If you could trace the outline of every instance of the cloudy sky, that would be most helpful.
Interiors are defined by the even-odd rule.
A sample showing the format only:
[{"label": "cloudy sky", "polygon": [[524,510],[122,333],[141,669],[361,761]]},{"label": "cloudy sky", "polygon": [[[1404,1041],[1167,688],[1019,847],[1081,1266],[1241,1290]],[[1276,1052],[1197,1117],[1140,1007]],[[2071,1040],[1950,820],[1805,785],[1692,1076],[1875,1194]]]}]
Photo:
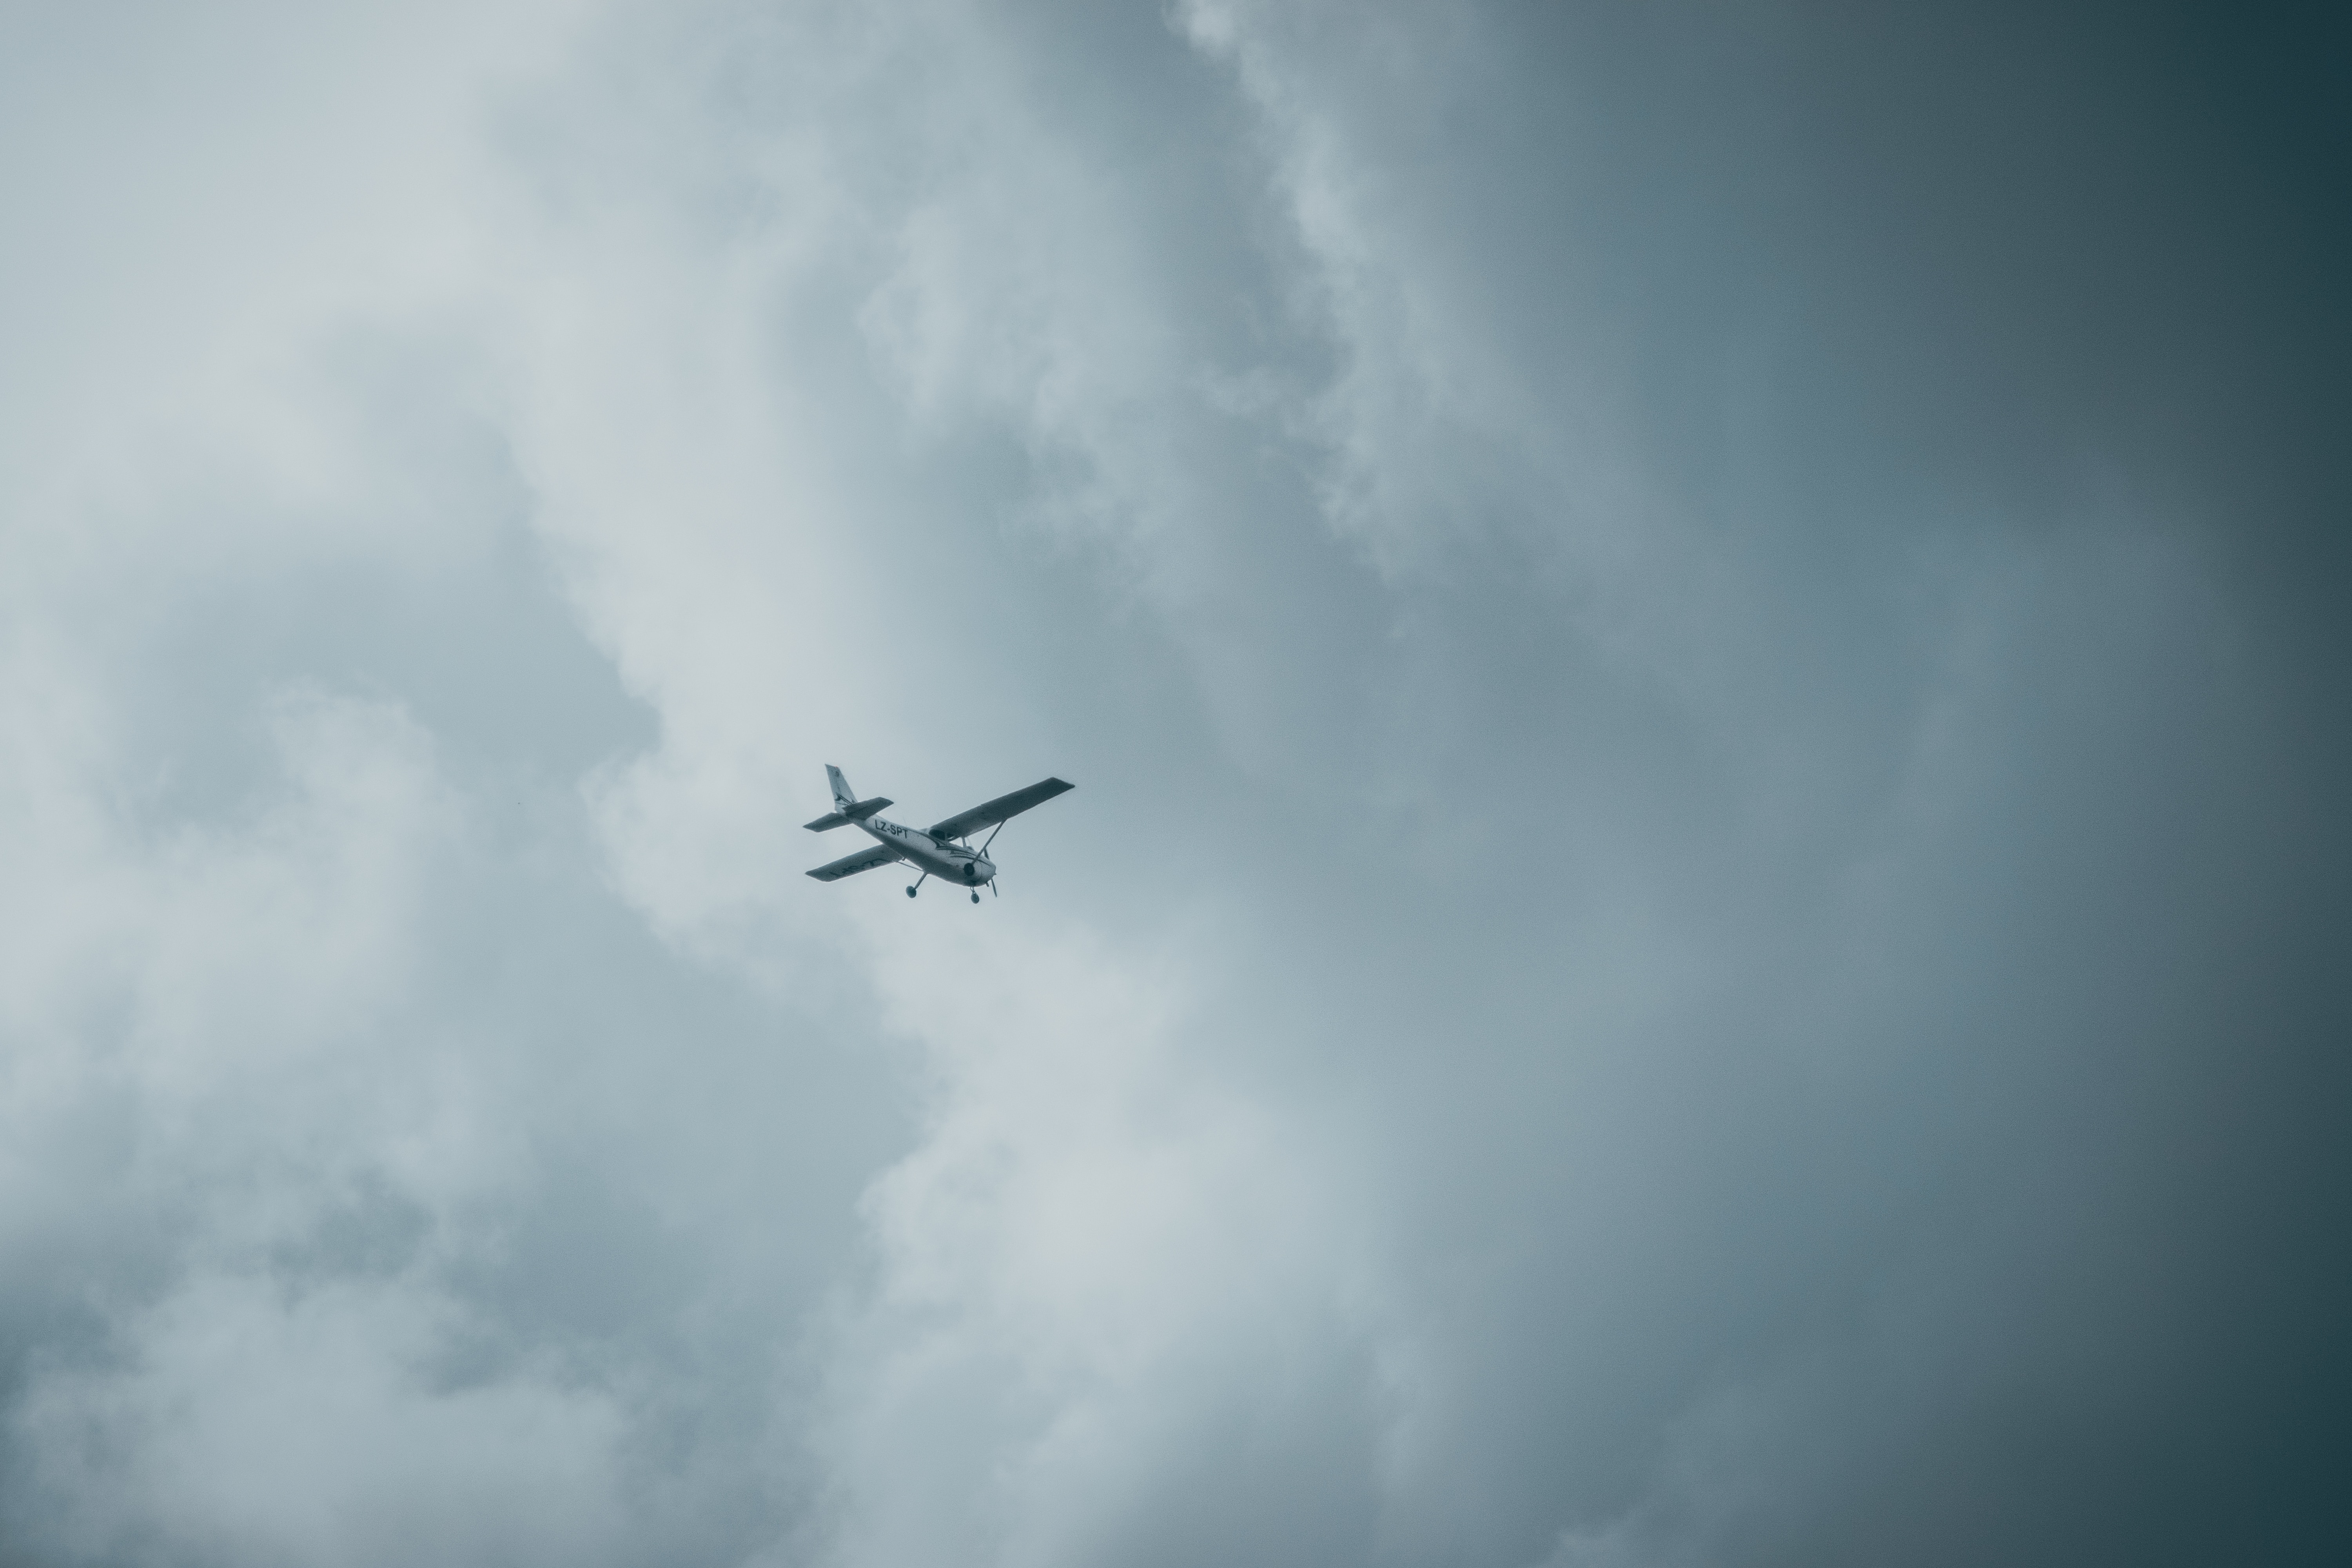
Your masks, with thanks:
[{"label": "cloudy sky", "polygon": [[[0,3],[0,1563],[26,1564],[1464,1565],[1530,1568],[2334,1561],[2351,1394],[2350,591],[2352,28],[2244,7],[1047,0],[418,0],[375,5]],[[809,880],[827,762],[918,824],[1052,773],[1079,789],[1004,832],[1003,899]]]}]

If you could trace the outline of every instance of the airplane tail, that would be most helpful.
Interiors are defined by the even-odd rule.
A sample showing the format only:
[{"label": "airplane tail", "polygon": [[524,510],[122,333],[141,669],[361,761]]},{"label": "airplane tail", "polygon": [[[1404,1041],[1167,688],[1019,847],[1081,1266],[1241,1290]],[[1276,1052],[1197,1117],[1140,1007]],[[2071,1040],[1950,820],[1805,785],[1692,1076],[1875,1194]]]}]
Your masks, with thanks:
[{"label": "airplane tail", "polygon": [[826,770],[835,806],[835,811],[804,825],[807,830],[822,832],[854,822],[861,822],[894,802],[886,797],[875,797],[862,801],[858,800],[839,769],[827,763]]}]

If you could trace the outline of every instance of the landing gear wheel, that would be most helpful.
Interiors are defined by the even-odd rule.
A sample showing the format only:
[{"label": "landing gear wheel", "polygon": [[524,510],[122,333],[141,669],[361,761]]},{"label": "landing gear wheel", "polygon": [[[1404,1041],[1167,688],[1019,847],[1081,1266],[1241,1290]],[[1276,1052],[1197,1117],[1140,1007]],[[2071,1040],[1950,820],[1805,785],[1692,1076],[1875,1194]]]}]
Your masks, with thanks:
[{"label": "landing gear wheel", "polygon": [[981,901],[976,890],[971,894],[971,901],[976,905]]},{"label": "landing gear wheel", "polygon": [[908,886],[906,889],[906,894],[911,900],[917,896],[917,889],[913,886]]}]

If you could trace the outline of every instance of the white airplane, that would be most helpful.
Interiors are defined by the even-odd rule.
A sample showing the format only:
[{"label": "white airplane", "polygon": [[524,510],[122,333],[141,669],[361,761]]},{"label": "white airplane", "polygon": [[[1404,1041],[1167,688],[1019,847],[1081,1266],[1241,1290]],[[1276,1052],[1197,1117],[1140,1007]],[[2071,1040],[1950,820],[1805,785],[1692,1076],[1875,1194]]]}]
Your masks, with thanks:
[{"label": "white airplane", "polygon": [[998,868],[985,856],[994,832],[976,850],[967,844],[971,833],[992,826],[1000,831],[1004,821],[1076,786],[1053,777],[990,801],[920,830],[891,823],[877,814],[894,802],[885,797],[857,800],[838,767],[826,766],[835,806],[833,812],[803,826],[810,831],[824,832],[853,822],[877,841],[876,846],[807,871],[809,877],[829,882],[900,860],[918,867],[923,875],[905,890],[911,900],[923,881],[935,875],[971,889],[971,902],[979,903],[978,886],[993,886]]}]

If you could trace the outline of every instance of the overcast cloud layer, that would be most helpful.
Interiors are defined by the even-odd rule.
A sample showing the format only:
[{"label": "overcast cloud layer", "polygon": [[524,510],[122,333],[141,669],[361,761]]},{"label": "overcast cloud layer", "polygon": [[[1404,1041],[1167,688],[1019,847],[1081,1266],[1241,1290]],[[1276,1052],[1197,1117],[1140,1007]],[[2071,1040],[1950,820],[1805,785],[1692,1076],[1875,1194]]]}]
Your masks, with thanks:
[{"label": "overcast cloud layer", "polygon": [[[2336,1561],[2352,1375],[2347,1204],[2347,255],[2352,37],[2234,7],[903,3],[83,5],[0,6],[0,1561],[12,1564],[1478,1564],[1497,1568]],[[826,762],[919,823],[1051,773],[1080,787],[1003,834],[1002,900],[809,881]]]}]

